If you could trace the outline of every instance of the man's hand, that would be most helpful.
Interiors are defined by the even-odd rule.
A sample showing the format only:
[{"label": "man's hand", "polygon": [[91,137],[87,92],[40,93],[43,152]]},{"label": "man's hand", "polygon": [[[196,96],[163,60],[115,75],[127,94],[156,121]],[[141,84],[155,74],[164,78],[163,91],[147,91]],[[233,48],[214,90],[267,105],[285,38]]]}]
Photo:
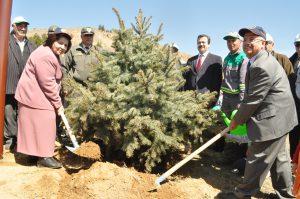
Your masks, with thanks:
[{"label": "man's hand", "polygon": [[229,131],[231,131],[237,128],[238,125],[234,119],[232,119],[230,124],[229,127]]}]

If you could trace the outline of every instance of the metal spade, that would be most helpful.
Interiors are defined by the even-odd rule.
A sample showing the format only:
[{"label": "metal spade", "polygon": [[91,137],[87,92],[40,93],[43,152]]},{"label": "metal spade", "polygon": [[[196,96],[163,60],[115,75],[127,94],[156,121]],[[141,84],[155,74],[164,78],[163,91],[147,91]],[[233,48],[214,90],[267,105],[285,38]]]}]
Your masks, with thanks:
[{"label": "metal spade", "polygon": [[79,148],[79,145],[76,139],[76,138],[73,133],[68,122],[66,117],[64,113],[60,113],[62,114],[60,115],[67,130],[67,133],[69,136],[73,145],[73,147],[69,146],[65,146],[69,151],[73,152]]}]

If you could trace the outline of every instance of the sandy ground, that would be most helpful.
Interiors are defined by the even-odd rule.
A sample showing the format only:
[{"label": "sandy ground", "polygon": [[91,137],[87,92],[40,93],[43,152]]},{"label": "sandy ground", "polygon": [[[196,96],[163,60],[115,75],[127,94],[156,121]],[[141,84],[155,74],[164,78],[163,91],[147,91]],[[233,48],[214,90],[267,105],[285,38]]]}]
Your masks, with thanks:
[{"label": "sandy ground", "polygon": [[[227,192],[232,190],[234,186],[241,182],[242,177],[236,174],[231,174],[229,166],[217,166],[214,153],[208,151],[202,154],[202,158],[194,159],[182,168],[158,189],[153,191],[155,187],[154,182],[158,175],[139,172],[132,168],[120,167],[113,163],[97,162],[93,164],[90,168],[83,170],[83,169],[76,173],[68,171],[64,168],[58,170],[43,168],[38,168],[34,165],[30,166],[25,166],[15,163],[14,154],[5,152],[4,157],[0,162],[0,199],[38,199],[43,198],[48,199],[64,199],[68,198],[81,199],[104,199],[128,198],[132,199],[143,198],[152,198],[163,199],[167,198],[178,199],[199,199],[222,198],[217,195],[221,192]],[[260,193],[255,198],[272,198],[273,189],[272,189],[269,177],[265,182]]]}]

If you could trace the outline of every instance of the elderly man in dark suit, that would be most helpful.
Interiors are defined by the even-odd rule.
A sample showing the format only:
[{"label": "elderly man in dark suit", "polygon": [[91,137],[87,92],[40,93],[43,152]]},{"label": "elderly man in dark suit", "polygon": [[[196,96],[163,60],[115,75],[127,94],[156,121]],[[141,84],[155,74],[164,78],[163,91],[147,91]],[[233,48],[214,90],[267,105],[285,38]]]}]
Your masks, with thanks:
[{"label": "elderly man in dark suit", "polygon": [[283,68],[270,53],[264,50],[266,37],[265,32],[262,27],[254,27],[240,29],[239,34],[244,38],[243,49],[249,59],[248,69],[245,81],[246,86],[244,99],[230,125],[230,130],[234,129],[240,124],[247,123],[248,136],[251,142],[248,151],[245,171],[243,183],[237,186],[233,194],[237,198],[250,198],[259,191],[269,171],[271,172],[272,185],[276,193],[279,198],[295,198],[291,193],[292,181],[290,158],[286,146],[287,133],[295,127],[298,123],[296,110],[288,79]]},{"label": "elderly man in dark suit", "polygon": [[11,31],[9,43],[9,47],[8,51],[9,55],[7,70],[6,90],[5,105],[5,118],[4,139],[5,149],[13,149],[16,143],[17,129],[17,102],[14,98],[15,91],[20,77],[28,58],[32,51],[36,48],[35,44],[34,44],[27,40],[26,36],[27,32],[27,28],[29,24],[27,20],[23,16],[18,16],[13,19],[12,26],[13,30]]},{"label": "elderly man in dark suit", "polygon": [[197,39],[197,45],[199,54],[188,59],[187,64],[190,68],[184,75],[186,82],[185,87],[184,85],[184,90],[196,90],[201,93],[211,92],[216,91],[219,93],[221,85],[222,79],[222,58],[209,52],[208,50],[210,46],[210,37],[204,34],[200,34]]}]

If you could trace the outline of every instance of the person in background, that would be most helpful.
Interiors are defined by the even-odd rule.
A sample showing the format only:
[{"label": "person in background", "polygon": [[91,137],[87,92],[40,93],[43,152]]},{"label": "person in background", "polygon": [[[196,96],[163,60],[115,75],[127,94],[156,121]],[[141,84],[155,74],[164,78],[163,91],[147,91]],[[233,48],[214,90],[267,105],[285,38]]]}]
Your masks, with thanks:
[{"label": "person in background", "polygon": [[54,34],[49,35],[44,45],[42,45],[35,50],[30,56],[22,74],[16,90],[15,98],[18,102],[19,109],[18,126],[18,135],[17,152],[28,155],[29,157],[34,156],[38,157],[37,166],[40,167],[59,168],[62,166],[60,162],[53,158],[56,133],[56,114],[61,115],[64,111],[61,98],[59,95],[61,86],[62,72],[60,60],[60,56],[68,51],[71,47],[71,36],[63,29],[57,28]]},{"label": "person in background", "polygon": [[287,75],[289,79],[291,75],[295,73],[294,72],[293,66],[289,59],[286,55],[278,53],[274,51],[274,40],[272,36],[268,33],[266,33],[266,43],[265,47],[266,51],[270,52],[276,59],[278,61],[285,71],[285,72]]},{"label": "person in background", "polygon": [[249,59],[248,69],[245,81],[245,96],[237,112],[231,121],[229,129],[234,130],[238,125],[247,123],[247,134],[251,144],[248,149],[244,177],[243,182],[237,186],[231,196],[237,198],[250,198],[259,191],[269,171],[271,172],[272,185],[278,198],[294,198],[292,191],[292,178],[290,161],[290,157],[286,148],[286,141],[288,132],[292,130],[298,123],[296,109],[288,79],[283,68],[271,54],[265,51],[265,46],[266,34],[262,27],[257,26],[253,27],[239,29],[239,34],[244,38],[243,49]]},{"label": "person in background", "polygon": [[209,36],[205,34],[200,34],[197,38],[197,46],[199,54],[188,59],[187,65],[190,66],[189,70],[185,73],[183,75],[186,80],[186,83],[183,90],[195,90],[201,93],[212,92],[216,91],[219,94],[222,81],[222,58],[209,52],[209,48],[210,46],[211,40]]},{"label": "person in background", "polygon": [[171,51],[176,57],[177,58],[176,61],[175,65],[179,67],[180,66],[185,66],[186,64],[186,62],[180,57],[179,52],[179,48],[177,44],[176,43],[172,43],[171,46]]},{"label": "person in background", "polygon": [[296,147],[300,140],[300,134],[299,136],[300,131],[300,127],[299,123],[300,117],[300,69],[299,71],[300,63],[300,34],[297,34],[295,39],[294,41],[295,51],[296,51],[290,58],[290,60],[293,66],[294,72],[295,72],[290,81],[291,88],[294,98],[295,101],[298,118],[298,124],[289,134],[290,149],[290,153],[291,157],[292,157],[296,150]]},{"label": "person in background", "polygon": [[13,29],[10,34],[9,40],[8,59],[7,71],[6,88],[5,105],[4,128],[4,141],[5,149],[13,151],[15,147],[17,140],[17,113],[18,109],[17,102],[14,97],[15,92],[18,82],[27,60],[31,53],[36,49],[36,45],[28,40],[26,36],[28,28],[29,23],[23,16],[18,16],[13,19],[12,24]]},{"label": "person in background", "polygon": [[242,40],[237,32],[230,32],[222,39],[226,40],[228,49],[229,49],[229,54],[225,57],[222,69],[223,71],[223,78],[221,88],[220,96],[217,104],[225,114],[229,117],[234,110],[237,109],[244,97],[245,85],[245,78],[247,67],[248,60],[244,52],[241,50]]},{"label": "person in background", "polygon": [[65,75],[69,75],[72,77],[78,82],[84,85],[86,84],[86,82],[90,76],[91,69],[92,65],[94,65],[98,63],[97,53],[101,50],[98,47],[93,45],[94,34],[95,34],[94,30],[90,27],[84,27],[81,31],[81,38],[82,40],[80,44],[76,46],[72,47],[72,49],[64,56],[62,64],[63,64],[63,71]]}]

